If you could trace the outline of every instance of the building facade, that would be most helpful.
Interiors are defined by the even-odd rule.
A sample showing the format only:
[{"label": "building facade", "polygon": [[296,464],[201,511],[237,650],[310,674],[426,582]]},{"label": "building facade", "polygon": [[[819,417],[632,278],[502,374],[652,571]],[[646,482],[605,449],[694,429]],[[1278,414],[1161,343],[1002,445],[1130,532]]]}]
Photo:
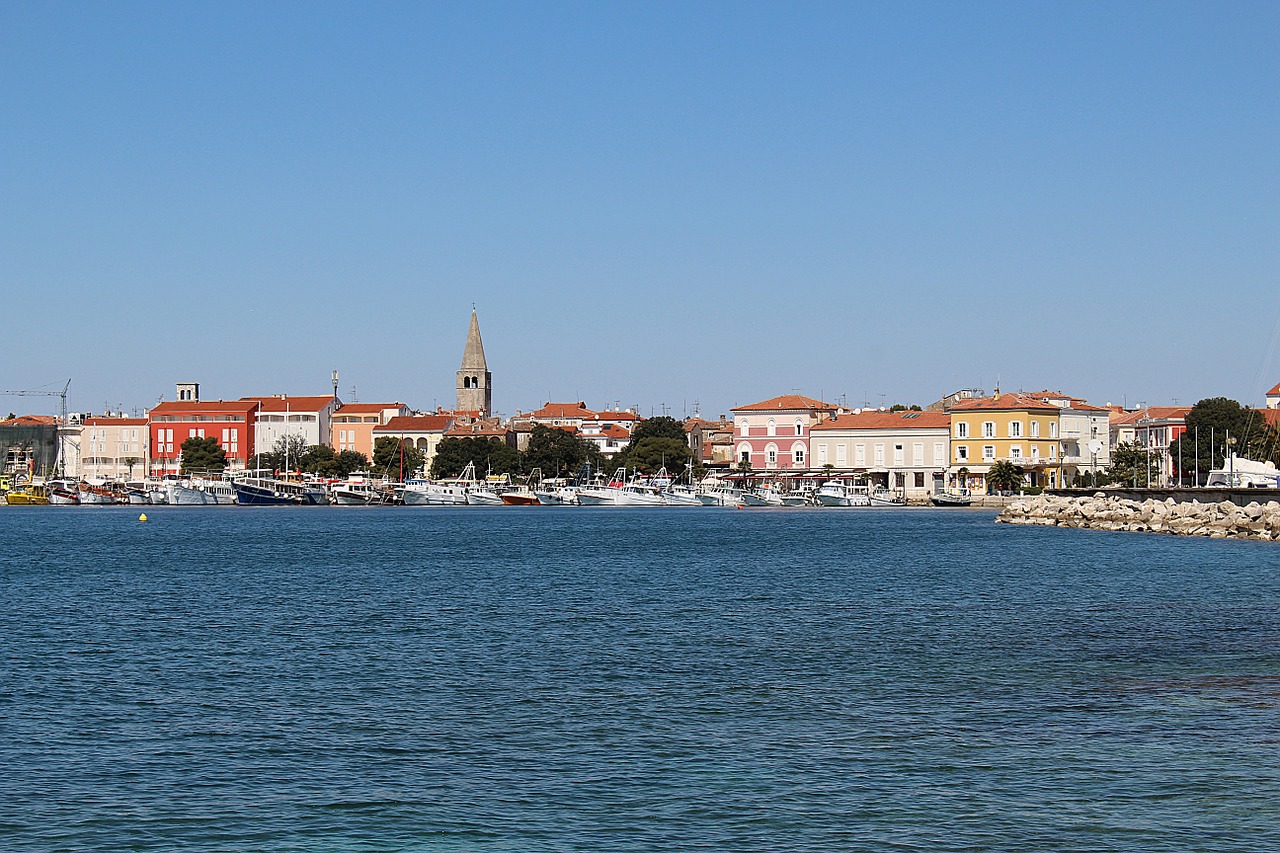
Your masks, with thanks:
[{"label": "building facade", "polygon": [[867,483],[883,486],[906,495],[922,497],[943,490],[948,469],[949,436],[951,419],[947,413],[935,411],[910,411],[888,412],[868,410],[840,414],[813,426],[811,436],[811,468],[866,475]]},{"label": "building facade", "polygon": [[454,417],[447,415],[419,415],[392,417],[386,424],[373,428],[372,435],[375,445],[378,439],[388,437],[407,441],[412,446],[423,453],[425,458],[424,469],[429,471],[439,444],[454,424]]},{"label": "building facade", "polygon": [[977,493],[986,493],[988,489],[986,475],[997,461],[1010,461],[1023,470],[1027,485],[1035,487],[1057,487],[1061,482],[1059,431],[1059,407],[1023,394],[1005,393],[995,397],[960,400],[950,409],[951,441],[949,488],[966,487]]},{"label": "building facade", "polygon": [[74,473],[68,469],[67,476],[76,476],[89,482],[124,481],[147,476],[150,454],[148,420],[144,418],[133,418],[102,416],[85,416],[80,421],[78,458]]},{"label": "building facade", "polygon": [[244,401],[257,404],[256,417],[257,424],[255,453],[266,453],[272,451],[279,440],[286,436],[295,436],[304,441],[307,447],[330,443],[333,413],[342,403],[331,395],[303,396],[278,395],[259,397],[243,397]]},{"label": "building facade", "polygon": [[227,456],[228,469],[245,469],[254,451],[257,403],[253,401],[202,401],[197,398],[160,403],[148,413],[149,473],[156,476],[179,473],[181,466],[181,444],[190,437],[216,438]]},{"label": "building facade", "polygon": [[784,395],[760,402],[733,408],[735,431],[735,464],[748,466],[754,470],[774,470],[807,469],[811,465],[809,457],[810,429],[838,412],[838,407],[806,396],[793,394]]},{"label": "building facade", "polygon": [[373,449],[373,431],[378,427],[387,424],[392,418],[409,416],[412,412],[406,404],[397,403],[360,403],[344,404],[331,415],[330,445],[336,452],[353,451],[363,454],[367,459],[372,459]]}]

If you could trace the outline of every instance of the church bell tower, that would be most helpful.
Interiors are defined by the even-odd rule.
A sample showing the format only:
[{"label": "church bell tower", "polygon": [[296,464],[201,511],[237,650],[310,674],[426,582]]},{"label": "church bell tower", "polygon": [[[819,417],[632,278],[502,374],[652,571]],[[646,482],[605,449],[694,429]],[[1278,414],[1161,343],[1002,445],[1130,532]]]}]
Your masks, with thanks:
[{"label": "church bell tower", "polygon": [[473,309],[461,364],[456,376],[457,401],[456,406],[457,410],[479,411],[481,417],[490,417],[492,413],[491,373],[488,371],[476,313]]}]

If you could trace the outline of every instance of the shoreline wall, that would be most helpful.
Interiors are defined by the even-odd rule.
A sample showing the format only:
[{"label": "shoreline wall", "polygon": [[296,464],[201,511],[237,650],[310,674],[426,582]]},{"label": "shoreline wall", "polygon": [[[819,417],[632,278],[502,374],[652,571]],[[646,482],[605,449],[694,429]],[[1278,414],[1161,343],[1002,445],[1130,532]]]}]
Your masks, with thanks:
[{"label": "shoreline wall", "polygon": [[1178,535],[1280,541],[1280,503],[1270,499],[1264,503],[1253,501],[1242,505],[1227,501],[1177,501],[1173,498],[1136,500],[1099,492],[1091,496],[1073,497],[1050,495],[1023,498],[1010,503],[995,520],[1000,523],[1118,531],[1164,533]]}]

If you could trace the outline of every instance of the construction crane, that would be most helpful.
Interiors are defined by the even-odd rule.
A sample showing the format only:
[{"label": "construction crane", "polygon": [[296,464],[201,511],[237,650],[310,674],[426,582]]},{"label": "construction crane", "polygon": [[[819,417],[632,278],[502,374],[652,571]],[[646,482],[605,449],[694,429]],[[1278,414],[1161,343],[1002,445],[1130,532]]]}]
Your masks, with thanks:
[{"label": "construction crane", "polygon": [[68,378],[61,391],[39,390],[18,390],[14,391],[0,390],[0,396],[56,396],[61,398],[60,415],[61,423],[65,425],[68,419],[67,398],[67,394],[72,380]]}]

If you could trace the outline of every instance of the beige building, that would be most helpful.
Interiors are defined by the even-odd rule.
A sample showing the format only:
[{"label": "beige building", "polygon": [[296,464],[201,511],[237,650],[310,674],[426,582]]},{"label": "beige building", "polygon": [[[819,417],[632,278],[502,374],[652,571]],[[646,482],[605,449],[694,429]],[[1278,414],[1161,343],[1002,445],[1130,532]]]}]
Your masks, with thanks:
[{"label": "beige building", "polygon": [[147,461],[149,457],[148,442],[148,419],[101,416],[85,416],[80,423],[78,463],[73,474],[69,464],[67,474],[91,482],[132,480],[146,476],[148,470]]},{"label": "beige building", "polygon": [[406,404],[396,403],[353,403],[344,405],[332,414],[329,445],[337,452],[350,451],[359,452],[371,460],[373,451],[373,432],[375,428],[386,425],[392,418],[409,416],[412,412]]},{"label": "beige building", "polygon": [[890,412],[869,410],[843,413],[813,426],[811,432],[811,467],[838,473],[864,474],[868,482],[911,496],[923,497],[943,489],[948,468],[948,444],[951,417],[946,413],[934,411],[908,411]]},{"label": "beige building", "polygon": [[372,432],[372,437],[375,444],[379,438],[388,437],[405,440],[412,446],[423,453],[425,458],[424,469],[429,471],[438,445],[455,423],[455,419],[449,415],[420,415],[392,417],[385,425],[375,427]]}]

